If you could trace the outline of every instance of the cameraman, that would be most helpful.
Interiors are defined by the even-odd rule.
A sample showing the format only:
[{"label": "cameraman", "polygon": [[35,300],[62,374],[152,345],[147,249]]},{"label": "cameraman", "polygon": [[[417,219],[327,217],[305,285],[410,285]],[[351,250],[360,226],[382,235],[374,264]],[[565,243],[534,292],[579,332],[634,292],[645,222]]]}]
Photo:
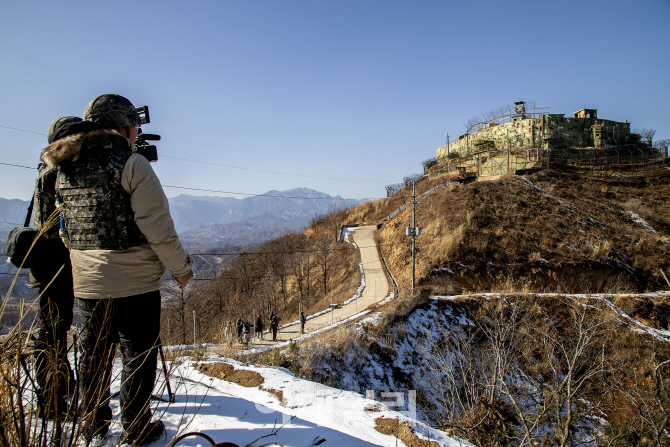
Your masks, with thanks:
[{"label": "cameraman", "polygon": [[105,129],[76,135],[59,140],[45,149],[42,157],[50,165],[59,168],[56,190],[57,205],[64,215],[61,236],[70,249],[75,295],[84,324],[81,341],[83,354],[80,378],[80,391],[84,430],[88,442],[103,443],[109,427],[113,412],[109,405],[111,372],[115,343],[120,343],[123,363],[120,397],[124,441],[135,446],[143,446],[160,438],[166,430],[160,420],[151,422],[150,399],[155,379],[161,308],[160,281],[167,267],[183,289],[193,278],[190,261],[177,236],[164,192],[148,161],[133,150],[140,120],[135,108],[129,100],[119,95],[107,94],[96,98],[85,107],[84,120],[98,124]]}]

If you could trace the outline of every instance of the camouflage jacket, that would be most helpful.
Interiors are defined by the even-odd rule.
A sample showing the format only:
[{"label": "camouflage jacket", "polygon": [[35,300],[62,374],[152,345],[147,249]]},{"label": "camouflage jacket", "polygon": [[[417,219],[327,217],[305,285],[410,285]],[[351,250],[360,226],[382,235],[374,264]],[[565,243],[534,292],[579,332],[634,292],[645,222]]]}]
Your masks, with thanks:
[{"label": "camouflage jacket", "polygon": [[[147,241],[126,249],[71,249],[69,254],[72,264],[75,296],[82,299],[114,298],[133,296],[157,290],[161,287],[161,280],[167,267],[175,278],[184,275],[191,270],[191,265],[178,237],[169,210],[169,204],[159,180],[147,159],[136,153],[129,155],[127,149],[132,147],[131,143],[113,130],[97,130],[69,136],[54,142],[42,153],[42,160],[66,174],[71,173],[72,167],[87,165],[97,168],[89,159],[97,159],[98,154],[106,154],[102,159],[107,163],[109,157],[121,157],[108,166],[107,179],[116,179],[118,174],[111,171],[121,170],[120,185],[134,212],[134,221],[130,220],[130,212],[127,208],[118,215],[124,226],[138,227]],[[121,194],[120,190],[109,189],[108,194]],[[56,203],[62,207],[67,207],[66,203]],[[112,221],[118,222],[115,214]],[[97,141],[95,147],[90,144]],[[121,150],[116,154],[115,148]],[[122,159],[127,159],[124,165]]]},{"label": "camouflage jacket", "polygon": [[119,135],[105,133],[88,137],[83,141],[77,158],[61,165],[56,182],[56,201],[64,216],[64,225],[62,237],[68,242],[71,249],[82,250],[123,250],[146,242],[145,237],[135,222],[129,194],[121,186],[121,176],[127,160],[133,153],[127,139]]},{"label": "camouflage jacket", "polygon": [[[40,230],[56,210],[56,190],[55,192],[56,179],[58,171],[55,167],[48,167],[45,163],[41,163],[38,168],[39,172],[36,182],[34,199],[33,216],[33,228]],[[59,225],[56,223],[43,233],[43,238],[51,240],[55,240],[59,238]],[[57,219],[55,215],[52,219]]]}]

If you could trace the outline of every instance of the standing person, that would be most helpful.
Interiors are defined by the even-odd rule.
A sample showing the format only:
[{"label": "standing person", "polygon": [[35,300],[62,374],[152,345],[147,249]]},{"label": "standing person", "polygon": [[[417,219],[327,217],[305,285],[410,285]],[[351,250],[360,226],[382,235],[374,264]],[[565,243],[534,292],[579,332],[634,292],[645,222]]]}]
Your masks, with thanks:
[{"label": "standing person", "polygon": [[[56,214],[56,179],[58,170],[40,162],[33,201],[33,228],[43,231],[41,236],[43,247],[48,256],[37,260],[30,271],[30,284],[32,288],[39,288],[39,316],[41,325],[36,338],[34,349],[37,390],[37,414],[52,419],[56,414],[63,415],[67,410],[66,396],[73,394],[75,385],[74,375],[67,357],[67,331],[72,324],[74,296],[72,274],[69,251],[59,236]],[[49,144],[71,135],[96,128],[94,124],[73,116],[66,116],[53,121],[48,128],[48,140]]]},{"label": "standing person", "polygon": [[241,319],[238,319],[236,325],[237,333],[237,337],[238,343],[242,343],[243,323]]},{"label": "standing person", "polygon": [[243,324],[243,343],[246,349],[247,348],[251,339],[251,328],[254,326],[246,320]]},{"label": "standing person", "polygon": [[272,331],[273,337],[273,341],[277,341],[277,335],[278,325],[280,320],[273,312],[271,319],[271,321],[270,326]]},{"label": "standing person", "polygon": [[263,332],[264,328],[262,318],[260,314],[259,314],[256,319],[255,326],[255,330],[257,334],[257,338],[260,340],[264,339],[263,338]]},{"label": "standing person", "polygon": [[155,379],[160,323],[161,298],[159,290],[166,266],[183,289],[193,278],[190,261],[177,236],[164,192],[147,159],[134,151],[134,142],[138,135],[139,115],[130,101],[120,95],[98,96],[85,107],[84,119],[105,128],[64,138],[51,144],[42,155],[47,164],[59,169],[56,185],[57,207],[62,211],[61,236],[70,249],[75,296],[84,325],[81,338],[82,361],[79,382],[83,418],[82,425],[88,443],[103,443],[112,418],[109,389],[115,342],[120,344],[123,366],[120,391],[121,421],[124,431],[122,439],[133,446],[143,446],[160,438],[166,430],[160,419],[151,423],[150,398]]},{"label": "standing person", "polygon": [[304,328],[306,321],[303,311],[300,311],[299,320],[300,318],[300,332],[302,336],[304,333]]}]

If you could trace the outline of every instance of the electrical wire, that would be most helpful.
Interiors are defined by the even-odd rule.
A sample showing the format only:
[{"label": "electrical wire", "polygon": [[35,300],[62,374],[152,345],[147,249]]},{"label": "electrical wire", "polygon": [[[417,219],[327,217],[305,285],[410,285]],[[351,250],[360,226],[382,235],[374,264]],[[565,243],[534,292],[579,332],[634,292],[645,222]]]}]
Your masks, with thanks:
[{"label": "electrical wire", "polygon": [[[371,182],[384,183],[383,181],[370,179],[354,179],[346,178],[324,177],[301,174],[288,173],[255,169],[217,163],[170,156],[161,154],[161,158],[165,158],[202,164],[213,166],[219,166],[228,168],[262,173],[297,177],[330,180],[357,182]],[[7,126],[0,125],[0,127],[14,130],[46,136],[46,134]]]},{"label": "electrical wire", "polygon": [[9,129],[14,130],[30,133],[47,136],[47,135],[41,132],[36,132],[23,129],[0,125],[0,127]]},{"label": "electrical wire", "polygon": [[[349,247],[333,249],[302,250],[284,251],[252,252],[230,253],[191,253],[192,256],[236,256],[244,254],[247,255],[254,255],[277,254],[311,253],[318,253],[326,251],[331,252],[336,251],[353,250],[357,250],[363,248],[375,248],[378,246],[369,246],[365,247]],[[379,246],[391,246],[394,244],[381,244]]]},{"label": "electrical wire", "polygon": [[[248,193],[227,191],[196,188],[188,187],[184,187],[171,185],[167,185],[161,184],[165,188],[170,188],[177,189],[190,190],[204,192],[211,192],[228,194],[261,197],[285,198],[290,199],[318,200],[337,200],[337,197],[310,197],[288,196],[269,194],[262,194]],[[369,200],[378,200],[378,198],[373,198]]]},{"label": "electrical wire", "polygon": [[[228,191],[198,188],[187,187],[171,185],[166,185],[162,184],[162,188],[168,188],[186,190],[204,192],[220,193],[225,194],[239,195],[261,197],[285,198],[290,199],[317,200],[337,200],[337,197],[310,197],[288,196],[269,194],[265,194],[249,193]],[[36,168],[0,162],[0,165],[4,165],[32,169],[38,169]],[[370,200],[377,200],[380,198],[370,198]]]},{"label": "electrical wire", "polygon": [[[198,188],[161,184],[163,188],[168,188],[204,192],[208,192],[225,194],[238,195],[261,197],[286,198],[289,199],[318,200],[337,200],[337,197],[310,197],[288,196],[269,194],[265,194],[249,193],[228,191]],[[0,162],[1,165],[5,165],[30,169],[37,169],[37,168],[19,165]],[[381,198],[368,198],[371,200],[377,200]]]},{"label": "electrical wire", "polygon": [[37,167],[30,167],[21,165],[13,164],[8,163],[0,162],[0,164],[10,166],[25,168],[30,169],[37,169]]},{"label": "electrical wire", "polygon": [[269,171],[235,166],[223,164],[195,160],[176,157],[161,155],[161,158],[167,158],[184,161],[202,164],[225,167],[229,168],[256,172],[298,177],[318,179],[363,182],[376,182],[383,183],[382,181],[369,179],[356,179],[342,178],[324,177],[300,174],[286,173],[273,171]]}]

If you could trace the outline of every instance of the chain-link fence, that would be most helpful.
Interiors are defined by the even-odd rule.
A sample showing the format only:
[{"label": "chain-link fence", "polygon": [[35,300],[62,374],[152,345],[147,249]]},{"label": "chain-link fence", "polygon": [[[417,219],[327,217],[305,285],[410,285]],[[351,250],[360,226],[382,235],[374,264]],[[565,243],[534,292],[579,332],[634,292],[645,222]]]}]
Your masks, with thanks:
[{"label": "chain-link fence", "polygon": [[622,177],[652,177],[669,173],[666,164],[666,155],[663,151],[645,144],[634,144],[601,149],[555,148],[547,152],[546,165],[566,168],[595,177],[617,176]]}]

